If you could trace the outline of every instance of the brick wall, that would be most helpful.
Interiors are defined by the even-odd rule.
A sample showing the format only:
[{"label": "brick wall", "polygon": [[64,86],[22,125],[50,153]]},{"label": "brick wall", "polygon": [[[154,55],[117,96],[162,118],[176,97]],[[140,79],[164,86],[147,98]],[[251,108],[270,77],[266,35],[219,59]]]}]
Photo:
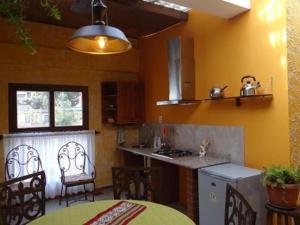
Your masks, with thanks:
[{"label": "brick wall", "polygon": [[187,214],[197,225],[199,221],[199,208],[198,189],[198,175],[197,170],[188,170],[187,173],[187,179],[186,177],[187,184],[186,182],[187,187],[186,198],[187,210]]}]

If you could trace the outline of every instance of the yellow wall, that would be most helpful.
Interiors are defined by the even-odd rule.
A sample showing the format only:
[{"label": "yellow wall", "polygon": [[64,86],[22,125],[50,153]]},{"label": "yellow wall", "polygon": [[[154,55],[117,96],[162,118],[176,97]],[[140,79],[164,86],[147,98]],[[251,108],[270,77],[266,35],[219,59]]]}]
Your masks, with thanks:
[{"label": "yellow wall", "polygon": [[[198,12],[192,11],[188,22],[154,36],[139,40],[141,78],[146,83],[146,117],[148,122],[158,122],[158,116],[162,115],[165,122],[176,123],[187,123],[241,126],[245,128],[245,161],[247,166],[261,168],[270,164],[289,164],[288,107],[288,93],[286,59],[286,43],[285,33],[286,29],[285,0],[253,0],[251,11],[231,20],[224,20]],[[242,107],[236,107],[233,101],[204,102],[199,106],[176,106],[156,107],[155,102],[160,99],[166,99],[168,95],[168,88],[167,47],[166,40],[177,35],[194,37],[195,43],[196,77],[196,87],[197,97],[202,99],[207,97],[209,89],[213,86],[230,85],[226,92],[226,96],[238,95],[241,86],[240,79],[243,75],[251,74],[257,77],[264,87],[261,91],[271,92],[270,77],[273,76],[273,89],[274,99],[270,102],[252,100],[242,103]]]},{"label": "yellow wall", "polygon": [[[189,22],[149,38],[139,39],[139,51],[135,49],[127,54],[107,57],[93,56],[88,56],[69,51],[63,47],[73,31],[68,29],[31,23],[28,26],[32,32],[35,42],[39,46],[37,55],[32,56],[20,46],[15,44],[13,27],[0,20],[0,101],[2,105],[0,112],[0,120],[5,122],[0,124],[0,133],[8,133],[8,114],[7,83],[14,82],[88,85],[90,97],[90,128],[99,130],[103,133],[97,136],[96,163],[98,175],[97,185],[105,185],[111,183],[110,172],[110,167],[118,161],[115,152],[115,129],[101,124],[101,108],[100,83],[104,80],[137,80],[137,72],[141,71],[141,79],[145,81],[146,87],[146,113],[147,121],[156,122],[159,115],[163,115],[164,121],[175,123],[188,123],[244,126],[245,130],[245,157],[247,165],[259,168],[271,164],[289,164],[288,109],[288,89],[287,80],[285,32],[285,0],[253,0],[253,10],[229,21],[196,12],[191,12]],[[216,85],[229,85],[230,87],[226,92],[227,96],[239,94],[240,78],[246,74],[254,74],[267,90],[271,89],[269,83],[271,75],[273,78],[273,89],[274,99],[270,102],[252,101],[243,102],[242,107],[236,107],[232,101],[205,102],[198,106],[175,106],[159,107],[155,106],[156,100],[168,98],[167,73],[167,53],[166,40],[175,35],[192,36],[195,40],[196,78],[197,98],[206,98],[209,88]],[[127,135],[135,137],[137,133],[133,130]],[[0,168],[3,168],[3,160],[0,160]]]},{"label": "yellow wall", "polygon": [[[8,133],[8,83],[30,83],[53,84],[82,85],[87,85],[89,88],[89,103],[90,107],[89,118],[90,129],[94,129],[102,133],[96,136],[96,152],[97,186],[107,185],[111,184],[111,166],[118,164],[118,155],[116,152],[116,129],[109,126],[103,126],[101,122],[101,82],[109,80],[120,81],[133,81],[137,80],[137,74],[139,70],[139,57],[138,50],[134,49],[128,53],[115,56],[90,56],[78,53],[71,52],[65,48],[65,43],[71,35],[74,30],[32,23],[26,25],[32,32],[34,41],[38,47],[38,53],[35,55],[29,55],[28,51],[21,46],[14,43],[14,28],[0,20],[0,100],[1,104],[0,117],[0,133]],[[3,180],[3,155],[2,142],[0,142],[0,167],[2,170],[0,174],[0,179]],[[136,130],[131,129],[126,132],[127,139],[133,140],[137,135]]]}]

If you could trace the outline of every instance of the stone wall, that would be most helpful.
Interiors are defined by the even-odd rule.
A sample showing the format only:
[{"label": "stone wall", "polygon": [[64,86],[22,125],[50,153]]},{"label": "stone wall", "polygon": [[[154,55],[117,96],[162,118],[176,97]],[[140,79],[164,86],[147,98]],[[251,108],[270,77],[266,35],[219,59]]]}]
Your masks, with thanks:
[{"label": "stone wall", "polygon": [[140,128],[140,143],[145,143],[148,145],[152,145],[154,141],[154,136],[162,137],[162,128],[167,126],[168,130],[167,141],[171,146],[173,148],[183,150],[188,150],[199,154],[200,146],[204,140],[209,140],[210,143],[208,147],[207,154],[209,156],[221,158],[225,158],[236,164],[244,165],[244,130],[242,127],[234,126],[210,126],[200,125],[178,124],[159,124],[152,123],[146,124]]},{"label": "stone wall", "polygon": [[289,89],[289,114],[290,138],[291,160],[292,164],[298,166],[300,165],[300,0],[286,0],[287,8],[287,57],[288,67]]}]

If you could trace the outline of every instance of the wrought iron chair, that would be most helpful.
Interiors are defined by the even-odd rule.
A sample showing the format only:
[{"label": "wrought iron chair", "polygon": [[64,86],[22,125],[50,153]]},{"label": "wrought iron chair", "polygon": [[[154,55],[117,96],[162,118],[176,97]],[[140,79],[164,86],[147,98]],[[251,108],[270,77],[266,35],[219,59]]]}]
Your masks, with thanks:
[{"label": "wrought iron chair", "polygon": [[38,151],[34,148],[28,145],[23,144],[15,147],[7,153],[5,165],[6,180],[8,180],[16,178],[38,172],[43,170],[42,165]]},{"label": "wrought iron chair", "polygon": [[[15,225],[26,224],[31,221],[45,214],[45,193],[46,179],[44,171],[43,171],[17,178],[4,182],[0,184],[0,215],[1,219],[0,223],[4,225]],[[11,188],[13,185],[19,188],[16,190],[12,190]],[[29,180],[29,186],[25,185]]]},{"label": "wrought iron chair", "polygon": [[81,144],[72,141],[64,145],[59,149],[57,158],[61,173],[61,193],[59,203],[60,205],[63,194],[63,190],[65,186],[65,191],[64,195],[66,199],[66,204],[68,208],[69,204],[69,200],[68,189],[70,187],[78,186],[82,185],[84,189],[85,199],[87,201],[87,196],[86,185],[92,184],[93,188],[92,193],[92,201],[94,201],[95,189],[96,168],[91,161],[84,148]]},{"label": "wrought iron chair", "polygon": [[256,221],[256,213],[252,208],[245,198],[235,189],[231,186],[232,185],[227,184],[226,196],[225,211],[225,225],[230,225],[234,224],[239,225],[255,225]]},{"label": "wrought iron chair", "polygon": [[112,170],[114,199],[123,199],[144,200],[146,201],[151,199],[152,201],[160,203],[161,202],[162,184],[162,168],[158,167],[113,167]]}]

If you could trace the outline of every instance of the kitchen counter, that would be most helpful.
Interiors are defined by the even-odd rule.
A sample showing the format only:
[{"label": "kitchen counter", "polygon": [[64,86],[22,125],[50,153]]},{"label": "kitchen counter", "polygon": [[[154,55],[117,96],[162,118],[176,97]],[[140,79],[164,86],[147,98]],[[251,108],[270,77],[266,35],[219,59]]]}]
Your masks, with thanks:
[{"label": "kitchen counter", "polygon": [[220,158],[208,157],[208,156],[200,158],[199,156],[192,156],[182,157],[171,159],[166,158],[158,156],[151,154],[156,150],[152,148],[136,148],[119,146],[118,145],[117,149],[133,153],[134,154],[143,156],[151,158],[180,166],[190,169],[197,169],[214,165],[221,164],[228,162],[230,162],[228,160]]}]

